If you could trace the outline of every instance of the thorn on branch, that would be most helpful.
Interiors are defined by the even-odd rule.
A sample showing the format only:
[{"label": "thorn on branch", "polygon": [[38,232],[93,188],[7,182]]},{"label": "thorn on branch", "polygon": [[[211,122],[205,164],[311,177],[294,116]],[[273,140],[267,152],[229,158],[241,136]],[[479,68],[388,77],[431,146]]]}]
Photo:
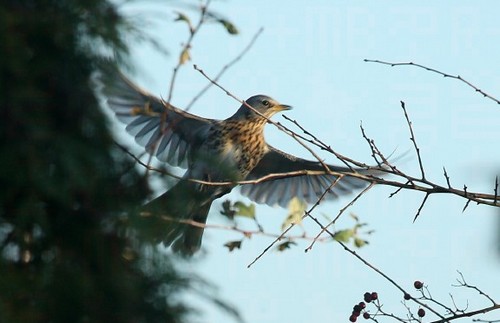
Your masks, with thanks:
[{"label": "thorn on branch", "polygon": [[452,188],[450,183],[450,179],[445,168],[446,167],[443,167],[444,175],[445,178],[449,189],[451,189]]},{"label": "thorn on branch", "polygon": [[418,209],[413,221],[414,223],[420,214],[423,208],[426,202],[428,197],[429,197],[430,193],[428,191],[425,196],[419,208]]},{"label": "thorn on branch", "polygon": [[497,175],[495,179],[494,196],[494,204],[497,204],[498,196],[499,180],[498,176]]}]

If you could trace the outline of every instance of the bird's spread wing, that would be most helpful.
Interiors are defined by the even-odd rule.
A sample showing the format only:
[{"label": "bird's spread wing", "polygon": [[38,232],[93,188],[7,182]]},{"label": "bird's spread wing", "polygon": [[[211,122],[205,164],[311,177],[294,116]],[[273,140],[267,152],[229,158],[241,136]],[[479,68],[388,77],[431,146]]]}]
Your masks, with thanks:
[{"label": "bird's spread wing", "polygon": [[[339,178],[335,175],[323,174],[321,175],[305,175],[285,176],[281,178],[268,180],[254,184],[245,184],[241,186],[241,193],[257,203],[263,203],[269,205],[279,205],[283,207],[287,206],[289,201],[294,197],[304,200],[309,203],[314,203],[326,191],[328,191],[324,198],[328,199],[332,199],[342,195],[350,193],[356,189],[360,189],[367,186],[367,182],[361,179],[350,176],[345,176],[330,188],[331,185]],[[324,171],[324,167],[321,163],[302,159],[285,153],[268,145],[269,149],[262,159],[246,178],[248,180],[253,180],[258,179],[270,174],[276,174],[294,172],[299,172],[304,170],[311,171]],[[328,165],[331,171],[342,173],[352,173],[352,170],[346,167],[332,166]],[[355,170],[361,173],[367,173],[367,170]]]},{"label": "bird's spread wing", "polygon": [[126,130],[135,137],[136,142],[145,147],[147,152],[156,156],[159,160],[167,162],[173,166],[186,167],[188,158],[192,153],[193,146],[199,140],[212,124],[213,120],[199,117],[176,108],[166,103],[136,86],[116,69],[107,68],[101,72],[99,77],[102,84],[102,92],[106,98],[108,106],[113,110],[119,120],[127,125]]}]

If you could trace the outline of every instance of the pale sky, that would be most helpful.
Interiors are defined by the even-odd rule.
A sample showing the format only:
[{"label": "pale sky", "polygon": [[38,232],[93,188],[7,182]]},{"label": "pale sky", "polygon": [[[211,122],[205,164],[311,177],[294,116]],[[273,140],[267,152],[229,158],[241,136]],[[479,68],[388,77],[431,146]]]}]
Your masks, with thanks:
[{"label": "pale sky", "polygon": [[[232,1],[213,1],[211,8],[234,22],[240,31],[238,36],[229,36],[219,24],[206,25],[194,41],[191,54],[192,60],[179,71],[172,103],[182,109],[207,82],[191,65],[196,64],[212,77],[245,47],[260,27],[264,32],[243,59],[225,74],[219,83],[242,99],[261,92],[295,108],[285,113],[343,155],[372,164],[369,149],[359,130],[360,123],[385,153],[411,151],[398,168],[417,177],[419,170],[399,100],[405,101],[421,151],[427,178],[440,184],[446,184],[442,171],[445,166],[453,184],[458,188],[467,185],[469,191],[492,193],[499,160],[500,106],[460,82],[410,66],[392,67],[363,62],[365,58],[396,62],[415,62],[464,78],[493,96],[500,99],[500,52],[499,1],[287,1]],[[258,235],[244,241],[241,249],[230,253],[222,246],[225,242],[243,238],[238,233],[208,228],[204,237],[204,253],[189,265],[190,269],[218,287],[218,295],[234,304],[247,322],[347,322],[353,305],[360,301],[365,291],[378,291],[386,311],[405,317],[407,311],[401,303],[402,295],[391,284],[334,243],[319,243],[306,254],[307,241],[297,241],[298,245],[283,253],[270,251],[248,270],[247,265],[273,240]],[[468,299],[470,310],[490,305],[486,300],[467,290],[451,287],[461,270],[468,282],[481,288],[500,301],[500,283],[497,233],[499,211],[487,206],[472,204],[462,213],[466,201],[455,196],[431,195],[417,222],[412,221],[424,195],[410,191],[403,192],[388,200],[391,188],[375,187],[349,209],[376,231],[367,238],[371,244],[357,251],[361,256],[411,292],[414,279],[425,281],[435,298],[451,306],[449,293],[453,294],[458,306],[465,306]],[[123,6],[123,13],[137,16],[151,35],[169,49],[171,55],[165,56],[146,44],[132,44],[132,58],[137,72],[130,77],[153,94],[166,97],[172,70],[177,61],[181,44],[187,39],[187,27],[181,22],[174,23],[175,10],[183,11],[196,22],[198,13],[170,4],[139,2]],[[213,88],[189,111],[206,117],[223,119],[233,114],[239,104],[218,89]],[[266,131],[267,141],[279,149],[313,160],[306,150],[271,125]],[[286,214],[285,209],[257,206],[257,217],[267,232],[278,233]],[[203,311],[195,322],[228,322],[226,314],[192,295],[186,295],[187,299]],[[338,201],[324,203],[313,213],[326,224],[326,216],[332,218],[354,195]],[[229,224],[219,213],[221,202],[227,198],[249,202],[235,191],[213,204],[208,224]],[[306,218],[304,226],[308,236],[316,235],[319,227]],[[348,227],[354,222],[346,213],[336,225],[337,230]],[[332,155],[318,152],[329,163],[338,163]],[[253,228],[253,222],[240,219],[241,227]],[[272,118],[291,126],[280,114]],[[498,312],[477,318],[499,318]]]}]

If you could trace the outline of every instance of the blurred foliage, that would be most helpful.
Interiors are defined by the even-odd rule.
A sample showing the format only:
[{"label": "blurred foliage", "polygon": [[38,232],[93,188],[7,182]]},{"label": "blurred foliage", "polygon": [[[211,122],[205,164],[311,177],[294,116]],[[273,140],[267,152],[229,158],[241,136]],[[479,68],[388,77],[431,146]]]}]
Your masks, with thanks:
[{"label": "blurred foliage", "polygon": [[[120,61],[126,59],[125,35],[133,28],[121,17],[112,3],[105,0],[3,0],[0,5],[0,181],[2,185],[0,196],[0,322],[184,322],[190,309],[179,301],[178,292],[191,288],[192,278],[181,275],[176,271],[168,255],[160,254],[156,246],[128,239],[117,234],[116,227],[123,212],[141,204],[150,192],[147,183],[136,171],[133,164],[113,142],[89,81],[93,68],[103,53],[112,54]],[[215,303],[231,311],[222,301],[214,299]],[[129,231],[138,230],[129,226]]]},{"label": "blurred foliage", "polygon": [[290,201],[288,205],[288,214],[281,226],[281,230],[283,231],[290,227],[290,225],[301,225],[303,217],[307,209],[307,203],[304,201],[294,196]]}]

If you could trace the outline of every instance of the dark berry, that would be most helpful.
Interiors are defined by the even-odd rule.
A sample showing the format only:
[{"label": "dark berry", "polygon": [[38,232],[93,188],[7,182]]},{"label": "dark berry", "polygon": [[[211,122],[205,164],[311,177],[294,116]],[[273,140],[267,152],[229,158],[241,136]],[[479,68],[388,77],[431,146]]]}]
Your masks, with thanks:
[{"label": "dark berry", "polygon": [[369,319],[370,318],[370,314],[368,312],[364,312],[363,314],[363,318],[365,319]]},{"label": "dark berry", "polygon": [[414,282],[414,287],[417,289],[422,289],[423,287],[423,282],[417,280],[417,281]]},{"label": "dark berry", "polygon": [[371,299],[373,300],[377,300],[378,298],[378,293],[376,292],[372,292],[371,295]]},{"label": "dark berry", "polygon": [[361,313],[357,311],[355,311],[353,310],[351,314],[353,315],[351,316],[354,316],[359,317]]},{"label": "dark berry", "polygon": [[361,301],[358,305],[362,308],[360,309],[365,309],[366,307],[366,303],[362,302]]},{"label": "dark berry", "polygon": [[404,294],[404,299],[406,300],[410,300],[411,299],[411,295],[407,293]]},{"label": "dark berry", "polygon": [[370,303],[372,300],[372,294],[368,292],[367,291],[364,295],[364,301],[368,303]]},{"label": "dark berry", "polygon": [[357,316],[353,315],[352,314],[349,318],[349,321],[352,322],[356,322],[357,318]]},{"label": "dark berry", "polygon": [[359,305],[355,305],[353,308],[353,311],[356,312],[361,312],[361,311],[363,308],[358,304]]},{"label": "dark berry", "polygon": [[420,308],[417,313],[419,317],[424,317],[425,315],[425,310],[422,308]]}]

